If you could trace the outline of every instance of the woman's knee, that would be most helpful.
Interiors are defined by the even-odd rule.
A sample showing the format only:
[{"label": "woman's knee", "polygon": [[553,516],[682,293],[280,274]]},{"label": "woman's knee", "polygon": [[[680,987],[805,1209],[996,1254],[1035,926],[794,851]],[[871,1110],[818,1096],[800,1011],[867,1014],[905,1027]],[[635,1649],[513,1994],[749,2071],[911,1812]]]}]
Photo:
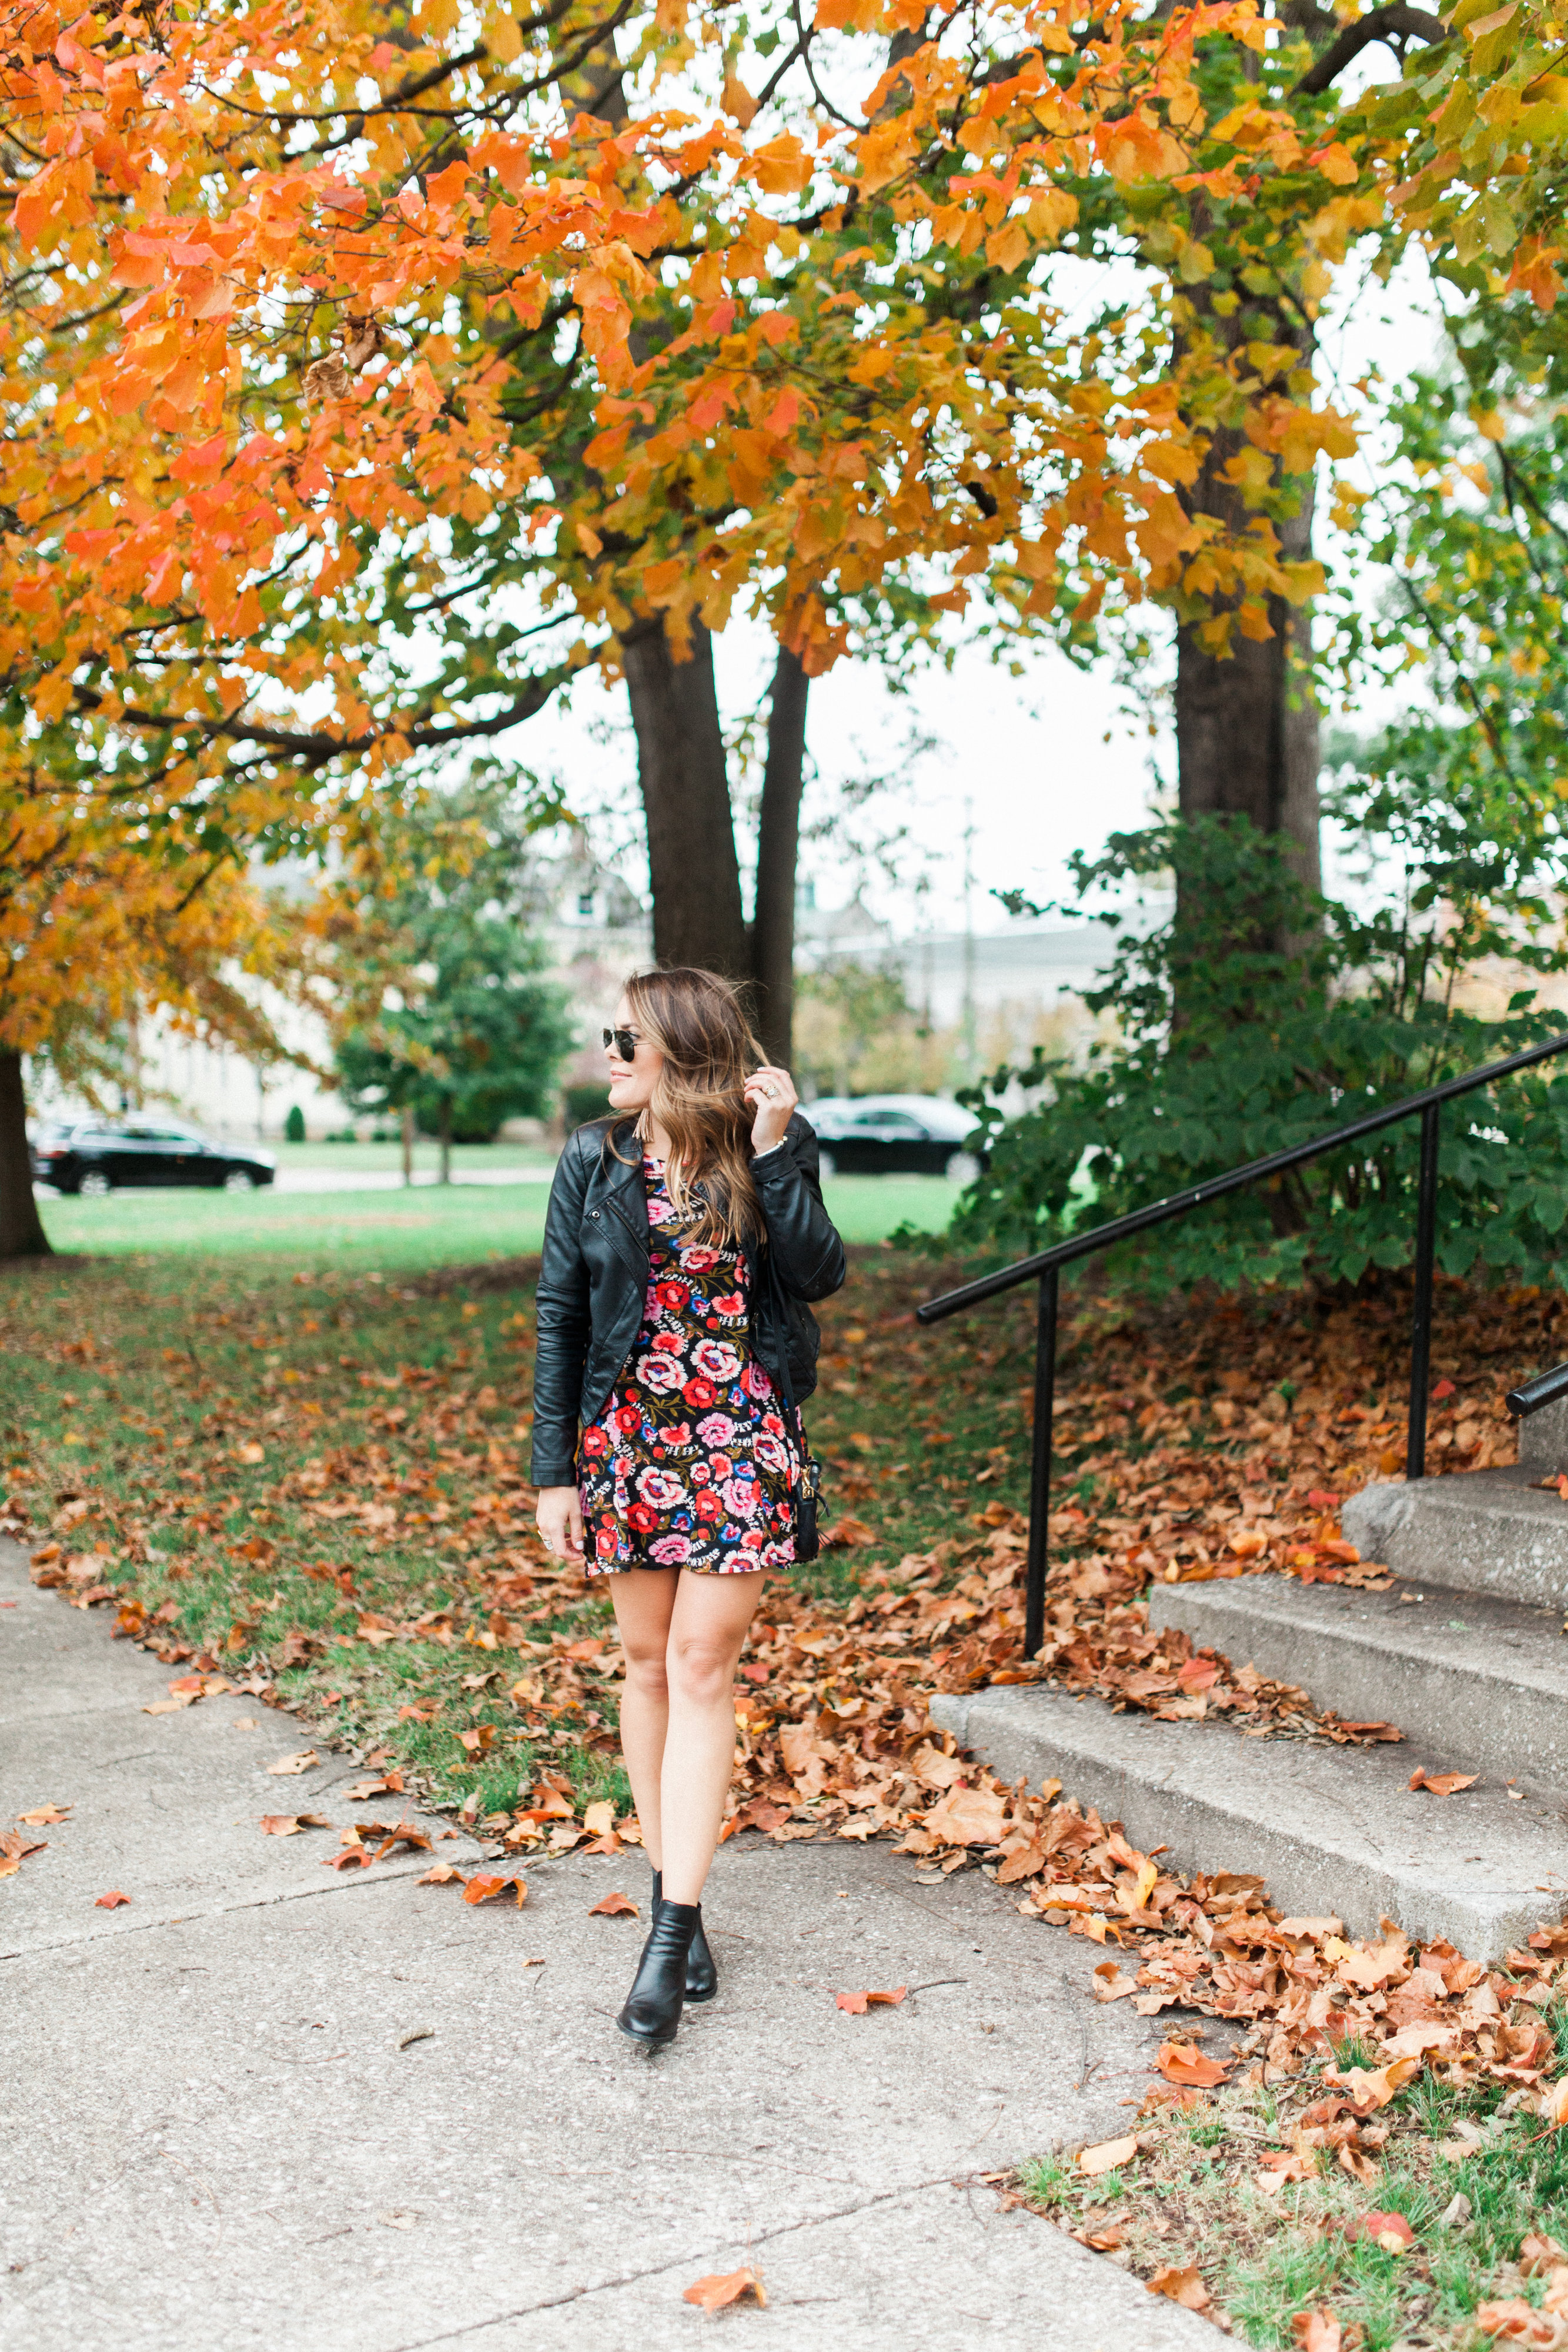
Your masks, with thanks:
[{"label": "woman's knee", "polygon": [[672,1689],[691,1705],[711,1705],[727,1697],[732,1688],[736,1660],[736,1650],[727,1643],[716,1643],[697,1635],[671,1642],[666,1666]]},{"label": "woman's knee", "polygon": [[643,1697],[663,1699],[668,1696],[668,1673],[664,1648],[634,1648],[624,1643],[627,1685]]}]

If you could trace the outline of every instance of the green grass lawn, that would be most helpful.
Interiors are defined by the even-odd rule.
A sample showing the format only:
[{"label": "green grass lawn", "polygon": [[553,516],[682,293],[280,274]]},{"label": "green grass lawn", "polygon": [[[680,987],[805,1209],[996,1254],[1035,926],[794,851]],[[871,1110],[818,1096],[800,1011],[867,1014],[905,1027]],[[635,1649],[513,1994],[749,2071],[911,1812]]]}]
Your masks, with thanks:
[{"label": "green grass lawn", "polygon": [[[126,1192],[96,1201],[38,1195],[45,1228],[56,1251],[87,1255],[291,1256],[300,1264],[407,1272],[452,1264],[475,1264],[528,1255],[540,1247],[548,1194],[546,1184],[458,1185],[446,1188],[292,1194],[264,1189],[248,1195],[174,1189]],[[824,1188],[828,1205],[846,1242],[878,1243],[904,1223],[932,1233],[945,1229],[957,1192],[941,1177],[835,1178]],[[374,1147],[335,1147],[345,1159]]]}]

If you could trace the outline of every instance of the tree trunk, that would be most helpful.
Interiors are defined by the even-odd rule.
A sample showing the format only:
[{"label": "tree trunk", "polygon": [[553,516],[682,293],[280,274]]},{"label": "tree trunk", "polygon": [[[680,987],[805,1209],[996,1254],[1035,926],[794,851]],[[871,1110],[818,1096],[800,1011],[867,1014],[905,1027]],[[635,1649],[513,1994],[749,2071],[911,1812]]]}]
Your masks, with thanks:
[{"label": "tree trunk", "polygon": [[411,1102],[403,1106],[401,1116],[402,1171],[402,1184],[405,1188],[412,1187],[413,1179],[414,1110]]},{"label": "tree trunk", "polygon": [[[1204,648],[1196,623],[1178,627],[1176,704],[1179,812],[1184,818],[1216,814],[1246,817],[1260,832],[1286,836],[1296,877],[1310,891],[1321,888],[1319,716],[1312,687],[1310,609],[1271,595],[1265,610],[1272,635],[1260,641],[1233,629],[1229,656],[1220,659]],[[1190,512],[1214,517],[1237,537],[1244,536],[1256,519],[1239,486],[1225,478],[1231,462],[1249,447],[1240,432],[1222,425],[1214,431],[1198,479],[1183,499]],[[1312,554],[1313,483],[1311,474],[1295,478],[1299,512],[1275,522],[1282,561],[1305,562]],[[1216,341],[1234,351],[1256,328],[1257,309],[1246,305],[1220,320],[1199,294],[1195,302]],[[1299,310],[1277,302],[1268,306],[1271,341],[1294,345],[1304,363],[1312,352],[1313,333]],[[1290,949],[1281,938],[1260,943]]]},{"label": "tree trunk", "polygon": [[26,1128],[26,1106],[21,1057],[18,1053],[0,1051],[0,1260],[50,1255],[50,1246],[41,1223],[33,1187]]},{"label": "tree trunk", "polygon": [[703,966],[739,982],[750,978],[750,966],[709,632],[694,619],[692,655],[684,663],[675,661],[660,617],[631,630],[623,642],[624,665],[638,747],[639,782],[646,814],[655,957],[661,964]]},{"label": "tree trunk", "polygon": [[791,1052],[795,929],[800,809],[803,784],[806,720],[810,682],[799,656],[779,646],[770,699],[767,755],[761,799],[752,952],[758,1033],[769,1063],[788,1068]]},{"label": "tree trunk", "polygon": [[[1294,845],[1291,862],[1303,884],[1315,891],[1321,885],[1319,719],[1311,675],[1310,606],[1293,606],[1275,596],[1268,601],[1271,637],[1260,642],[1234,634],[1231,656],[1220,659],[1204,650],[1194,625],[1179,628],[1176,704],[1179,806],[1184,818],[1214,813],[1244,815],[1260,831],[1285,834]],[[1301,514],[1277,526],[1287,560],[1304,560],[1311,553],[1312,502],[1310,487],[1303,489]],[[1199,505],[1206,513],[1223,513],[1228,489],[1200,485]],[[1208,465],[1225,447],[1229,436],[1218,436]]]},{"label": "tree trunk", "polygon": [[439,1183],[444,1187],[451,1183],[451,1163],[453,1108],[451,1098],[444,1096],[441,1104],[439,1136],[440,1156]]}]

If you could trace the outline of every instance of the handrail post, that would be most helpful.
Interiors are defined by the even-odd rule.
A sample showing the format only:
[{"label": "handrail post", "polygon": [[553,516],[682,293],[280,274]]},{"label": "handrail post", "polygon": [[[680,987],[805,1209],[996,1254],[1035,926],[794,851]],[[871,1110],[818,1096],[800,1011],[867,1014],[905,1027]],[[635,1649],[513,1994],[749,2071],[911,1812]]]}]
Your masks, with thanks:
[{"label": "handrail post", "polygon": [[1433,1102],[1422,1110],[1414,1300],[1413,1304],[1406,1474],[1407,1482],[1424,1478],[1428,1395],[1437,1188],[1440,1106]]},{"label": "handrail post", "polygon": [[1030,1528],[1026,1576],[1025,1658],[1032,1659],[1043,1643],[1048,1554],[1059,1269],[1052,1265],[1040,1276],[1037,1318]]}]

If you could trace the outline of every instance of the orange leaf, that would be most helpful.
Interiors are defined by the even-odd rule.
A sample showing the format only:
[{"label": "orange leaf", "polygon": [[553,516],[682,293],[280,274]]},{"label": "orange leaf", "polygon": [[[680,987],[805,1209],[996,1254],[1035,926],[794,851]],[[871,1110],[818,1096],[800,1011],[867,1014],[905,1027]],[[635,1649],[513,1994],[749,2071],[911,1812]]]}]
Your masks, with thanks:
[{"label": "orange leaf", "polygon": [[635,1918],[639,1916],[638,1906],[622,1892],[612,1891],[591,1907],[590,1916],[627,1916]]},{"label": "orange leaf", "polygon": [[466,1885],[462,1873],[453,1865],[446,1864],[437,1864],[415,1881],[419,1885],[453,1883]]},{"label": "orange leaf", "polygon": [[1146,2283],[1148,2291],[1164,2295],[1189,2309],[1202,2310],[1209,2305],[1211,2298],[1200,2277],[1197,2268],[1195,2264],[1185,2268],[1164,2266]]},{"label": "orange leaf", "polygon": [[1418,2241],[1406,2218],[1398,2211],[1375,2210],[1354,2218],[1345,2224],[1344,2235],[1348,2242],[1365,2238],[1392,2254],[1407,2252]]},{"label": "orange leaf", "polygon": [[1538,2352],[1551,2352],[1562,2340],[1561,2326],[1553,2314],[1532,2306],[1519,2296],[1481,2304],[1474,2313],[1476,2324],[1482,2333],[1496,2341],[1519,2344],[1538,2348]]},{"label": "orange leaf", "polygon": [[509,1888],[516,1889],[516,1906],[521,1908],[527,1898],[526,1882],[520,1878],[488,1874],[476,1874],[465,1885],[464,1899],[466,1904],[479,1904],[501,1895]]},{"label": "orange leaf", "polygon": [[114,1908],[128,1905],[131,1899],[123,1893],[115,1889],[96,1899],[95,1907]]},{"label": "orange leaf", "polygon": [[903,2002],[907,1993],[907,1987],[901,1986],[888,1990],[856,1990],[838,1993],[835,1997],[837,2008],[848,2014],[856,2015],[865,2014],[869,2007],[881,2005],[896,2006]]},{"label": "orange leaf", "polygon": [[18,1822],[28,1827],[48,1825],[65,1821],[72,1810],[71,1805],[61,1808],[51,1801],[43,1806],[16,1816]]},{"label": "orange leaf", "polygon": [[260,1817],[260,1826],[264,1833],[280,1836],[293,1835],[307,1828],[329,1828],[332,1824],[324,1817],[311,1812],[295,1815],[277,1814]]},{"label": "orange leaf", "polygon": [[1160,2071],[1169,2080],[1179,2084],[1201,2088],[1211,2088],[1226,2080],[1231,2069],[1229,2065],[1205,2056],[1191,2045],[1168,2042],[1161,2045],[1156,2063]]},{"label": "orange leaf", "polygon": [[767,2299],[761,2276],[749,2268],[742,2268],[729,2274],[706,2274],[684,2290],[683,2299],[698,2307],[711,2311],[748,2299],[765,2307]]},{"label": "orange leaf", "polygon": [[1084,2177],[1095,2177],[1118,2168],[1134,2159],[1139,2149],[1135,2135],[1129,2136],[1082,2148],[1075,2158],[1075,2168]]},{"label": "orange leaf", "polygon": [[1339,2321],[1325,2308],[1295,2313],[1291,2320],[1292,2341],[1299,2352],[1342,2352],[1342,2332]]},{"label": "orange leaf", "polygon": [[1450,1796],[1474,1784],[1479,1775],[1450,1772],[1433,1775],[1419,1768],[1411,1776],[1408,1785],[1412,1790],[1426,1790],[1445,1797]]}]

